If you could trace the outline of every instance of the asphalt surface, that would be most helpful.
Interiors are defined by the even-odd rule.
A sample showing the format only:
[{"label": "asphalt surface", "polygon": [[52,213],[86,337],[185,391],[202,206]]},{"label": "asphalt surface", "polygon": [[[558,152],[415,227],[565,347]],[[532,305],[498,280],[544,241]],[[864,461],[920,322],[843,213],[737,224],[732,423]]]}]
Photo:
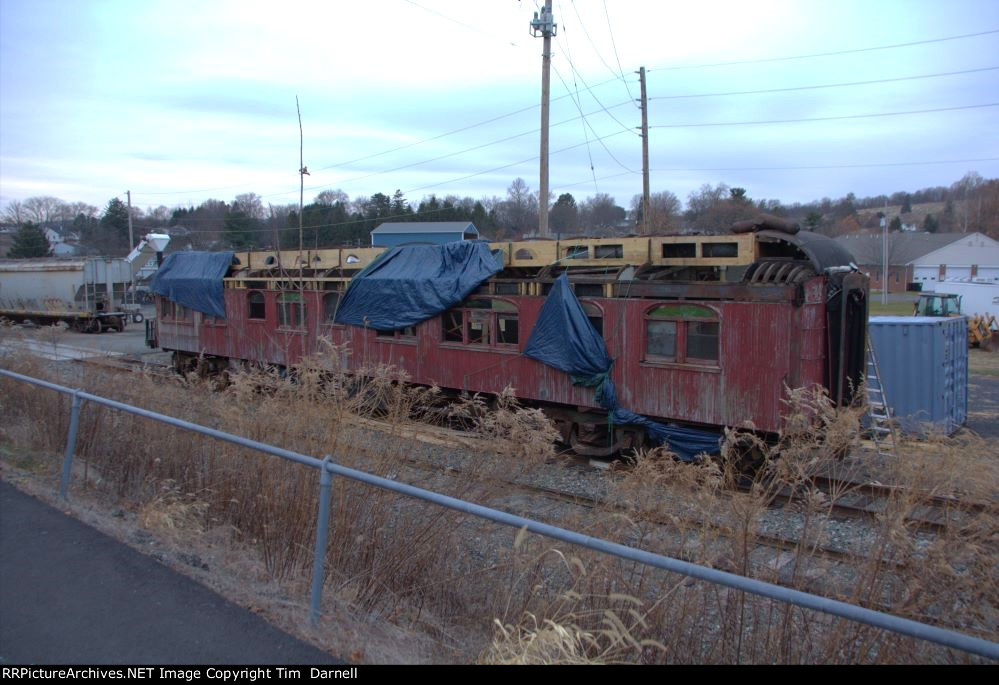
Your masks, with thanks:
[{"label": "asphalt surface", "polygon": [[219,664],[302,665],[339,663],[329,655],[274,628],[258,616],[227,601],[201,585],[121,543],[0,481],[0,665],[57,664],[110,665],[114,664],[215,665]]}]

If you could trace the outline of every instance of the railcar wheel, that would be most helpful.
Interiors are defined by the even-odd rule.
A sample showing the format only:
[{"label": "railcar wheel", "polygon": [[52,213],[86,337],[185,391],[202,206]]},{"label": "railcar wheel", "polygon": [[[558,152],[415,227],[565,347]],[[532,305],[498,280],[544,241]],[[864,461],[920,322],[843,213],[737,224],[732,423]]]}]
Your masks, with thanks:
[{"label": "railcar wheel", "polygon": [[754,434],[741,431],[729,439],[723,448],[723,461],[731,466],[733,475],[741,479],[753,479],[762,470],[766,463],[767,446],[765,440]]}]

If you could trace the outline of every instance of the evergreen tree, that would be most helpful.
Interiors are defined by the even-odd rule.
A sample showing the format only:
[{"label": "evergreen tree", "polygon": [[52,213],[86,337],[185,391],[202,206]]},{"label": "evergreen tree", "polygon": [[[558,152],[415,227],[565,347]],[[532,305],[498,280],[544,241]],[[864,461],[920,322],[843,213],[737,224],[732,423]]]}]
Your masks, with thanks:
[{"label": "evergreen tree", "polygon": [[927,214],[927,215],[923,223],[923,230],[929,233],[936,233],[939,227],[939,223],[937,219],[931,214]]},{"label": "evergreen tree", "polygon": [[127,206],[119,198],[112,198],[108,203],[100,220],[101,234],[99,238],[97,247],[107,254],[128,250],[128,229],[129,219]]},{"label": "evergreen tree", "polygon": [[559,196],[549,212],[549,226],[551,231],[555,233],[565,233],[577,230],[579,222],[579,211],[574,197],[569,193],[565,193]]},{"label": "evergreen tree", "polygon": [[23,224],[14,235],[12,246],[7,257],[18,259],[27,258],[37,258],[51,256],[51,248],[43,229],[29,221]]},{"label": "evergreen tree", "polygon": [[242,211],[236,210],[229,212],[226,216],[224,224],[224,231],[230,245],[236,249],[253,248],[256,244],[256,229],[259,223]]}]

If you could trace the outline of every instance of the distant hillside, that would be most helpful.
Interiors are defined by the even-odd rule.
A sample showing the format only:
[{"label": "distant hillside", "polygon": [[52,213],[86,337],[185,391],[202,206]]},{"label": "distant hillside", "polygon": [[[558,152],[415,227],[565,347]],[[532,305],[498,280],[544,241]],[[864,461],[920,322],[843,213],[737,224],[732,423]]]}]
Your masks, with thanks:
[{"label": "distant hillside", "polygon": [[[886,207],[861,209],[857,211],[859,224],[865,229],[879,228],[879,213],[885,213],[890,223],[897,215],[904,224],[914,225],[921,230],[927,215],[933,215],[936,219],[940,220],[947,204],[943,202],[930,202],[911,205],[912,212],[901,213],[902,205],[897,204]],[[964,206],[962,201],[954,202],[954,209],[955,213]]]}]

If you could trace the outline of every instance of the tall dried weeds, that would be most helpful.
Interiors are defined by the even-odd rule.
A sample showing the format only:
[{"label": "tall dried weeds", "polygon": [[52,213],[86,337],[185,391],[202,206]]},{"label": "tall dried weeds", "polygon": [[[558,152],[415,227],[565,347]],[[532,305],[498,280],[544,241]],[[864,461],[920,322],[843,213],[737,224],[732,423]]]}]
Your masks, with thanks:
[{"label": "tall dried weeds", "polygon": [[[858,450],[858,410],[835,411],[821,394],[797,390],[788,392],[789,425],[775,446],[733,432],[721,459],[681,464],[662,447],[637,453],[628,467],[607,474],[607,507],[552,509],[551,522],[637,547],[990,637],[997,635],[996,545],[997,449],[967,435],[901,444],[898,458],[877,464],[871,453]],[[500,532],[481,522],[343,479],[335,479],[326,583],[328,601],[433,636],[453,658],[505,663],[570,662],[703,663],[893,662],[966,661],[964,655],[687,578],[579,550],[559,549],[537,536]],[[0,351],[2,366],[310,455],[332,454],[342,464],[490,505],[511,502],[510,476],[529,476],[554,456],[553,429],[540,413],[517,405],[512,388],[497,397],[448,398],[438,389],[410,385],[398,371],[382,366],[354,376],[343,372],[346,348],[333,348],[290,369],[256,368],[229,372],[225,386],[194,373],[175,381],[80,370],[69,382],[37,359]],[[139,513],[143,526],[181,539],[223,530],[231,543],[256,550],[267,575],[304,594],[314,545],[318,476],[315,470],[90,404],[82,412],[76,453],[87,478],[72,487],[90,487]],[[0,378],[0,440],[6,449],[36,452],[55,481],[69,420],[69,398]],[[831,474],[896,484],[875,524],[848,545],[858,560],[833,563],[820,552],[845,532],[831,505],[855,492],[822,493],[816,479]],[[404,438],[417,420],[459,421],[485,445],[480,454],[432,447]],[[929,503],[927,493],[955,498],[952,526],[930,536],[913,525]],[[774,510],[783,494],[796,495],[780,514],[795,538],[780,550],[773,547]],[[734,492],[748,446],[761,464],[748,492]],[[956,501],[971,498],[989,506],[959,511]]]}]

